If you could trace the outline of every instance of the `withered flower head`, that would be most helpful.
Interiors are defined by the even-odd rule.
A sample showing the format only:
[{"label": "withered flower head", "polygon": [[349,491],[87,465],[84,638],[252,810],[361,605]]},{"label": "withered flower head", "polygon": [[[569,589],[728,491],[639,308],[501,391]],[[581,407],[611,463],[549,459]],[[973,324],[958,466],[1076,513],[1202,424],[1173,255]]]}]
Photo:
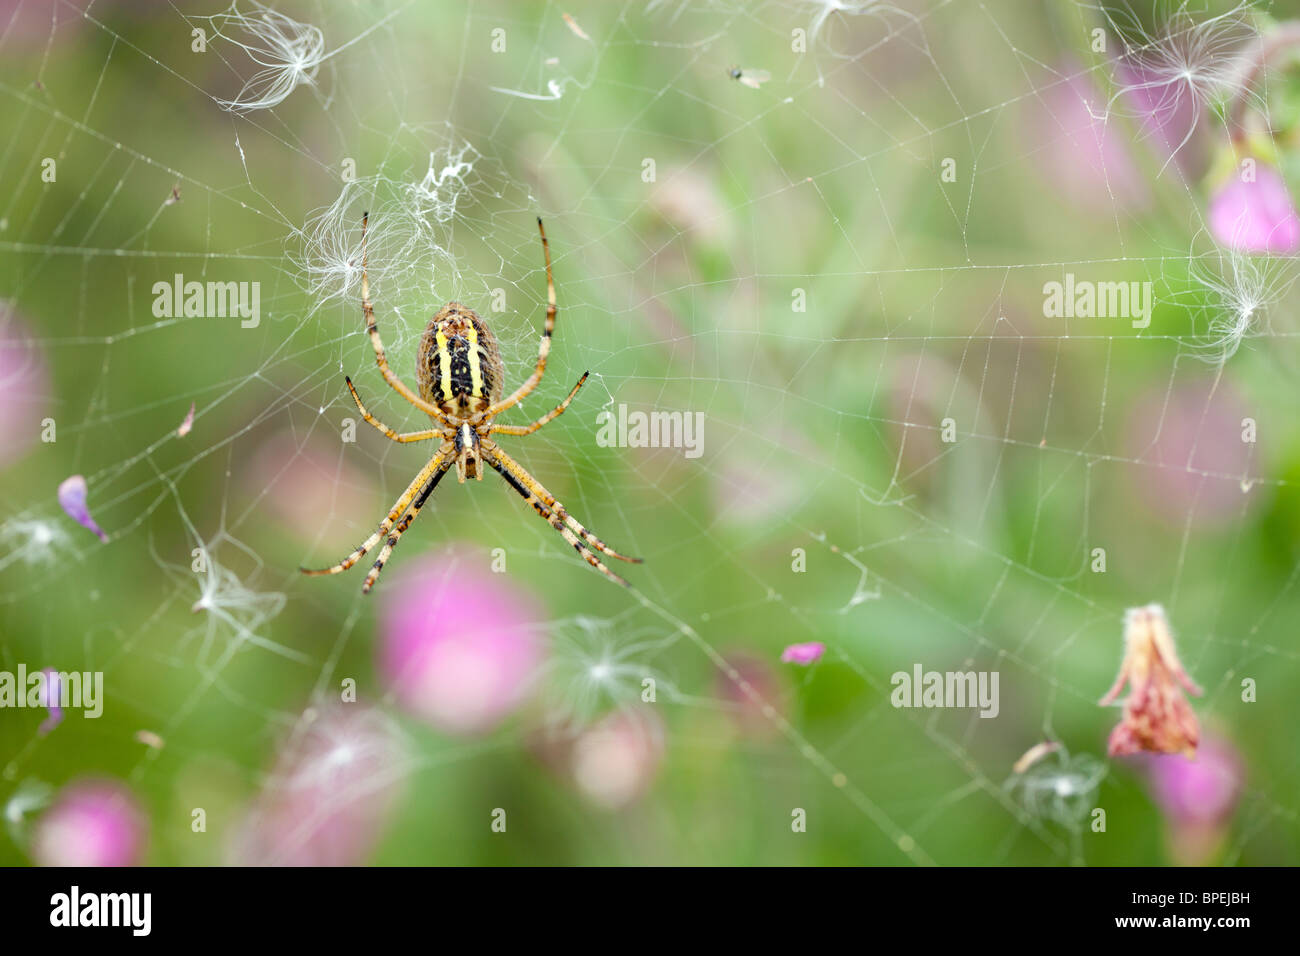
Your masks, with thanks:
[{"label": "withered flower head", "polygon": [[1145,607],[1128,609],[1125,622],[1125,654],[1116,682],[1098,703],[1103,706],[1112,704],[1128,682],[1131,691],[1124,702],[1122,719],[1110,734],[1108,751],[1111,756],[1148,752],[1159,753],[1181,753],[1194,758],[1199,739],[1199,723],[1183,693],[1183,689],[1198,697],[1203,692],[1187,675],[1177,656],[1165,613],[1161,605],[1153,604]]}]

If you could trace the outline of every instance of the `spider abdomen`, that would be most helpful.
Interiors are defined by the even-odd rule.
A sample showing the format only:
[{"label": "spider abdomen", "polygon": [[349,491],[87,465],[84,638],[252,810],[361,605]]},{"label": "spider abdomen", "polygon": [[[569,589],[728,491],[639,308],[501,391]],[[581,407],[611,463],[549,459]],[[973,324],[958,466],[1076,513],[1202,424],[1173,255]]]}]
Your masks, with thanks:
[{"label": "spider abdomen", "polygon": [[485,410],[502,397],[504,370],[495,336],[484,321],[472,310],[453,302],[446,305],[432,318],[421,339],[417,355],[417,382],[421,398],[439,407],[450,416],[466,418]]}]

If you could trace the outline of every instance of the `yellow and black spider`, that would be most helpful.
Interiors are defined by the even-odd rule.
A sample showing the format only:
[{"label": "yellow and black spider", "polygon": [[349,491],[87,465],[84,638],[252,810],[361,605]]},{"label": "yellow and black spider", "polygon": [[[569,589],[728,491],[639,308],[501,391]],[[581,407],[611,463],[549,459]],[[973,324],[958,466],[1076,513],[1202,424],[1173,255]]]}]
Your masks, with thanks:
[{"label": "yellow and black spider", "polygon": [[546,265],[548,304],[536,367],[528,379],[508,397],[503,398],[504,368],[494,334],[475,311],[451,301],[433,316],[421,338],[417,354],[418,397],[389,368],[369,297],[366,251],[368,212],[362,220],[362,309],[378,366],[387,384],[413,406],[429,415],[436,427],[400,434],[374,418],[366,409],[349,377],[345,381],[364,419],[394,442],[405,443],[441,439],[439,448],[398,499],[374,533],[339,564],[321,570],[300,569],[308,575],[333,574],[348,570],[386,535],[387,539],[365,580],[362,591],[368,594],[395,546],[454,462],[461,484],[468,478],[482,479],[481,461],[494,469],[513,488],[595,568],[625,587],[627,582],[608,568],[593,552],[636,564],[641,561],[615,552],[573,518],[541,484],[491,440],[491,434],[530,435],[564,412],[589,375],[585,371],[563,402],[531,424],[522,426],[496,424],[493,419],[534,391],[545,371],[557,310],[549,247],[540,216],[538,222]]}]

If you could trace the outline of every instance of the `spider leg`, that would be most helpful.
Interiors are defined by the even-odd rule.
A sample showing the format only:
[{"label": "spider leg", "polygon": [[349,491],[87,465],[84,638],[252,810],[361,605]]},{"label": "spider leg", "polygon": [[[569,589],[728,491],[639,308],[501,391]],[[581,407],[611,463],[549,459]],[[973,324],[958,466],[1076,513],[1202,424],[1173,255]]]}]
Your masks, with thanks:
[{"label": "spider leg", "polygon": [[643,559],[626,556],[612,549],[575,519],[566,510],[532,475],[495,443],[489,443],[489,449],[492,455],[521,483],[546,506],[548,510],[558,517],[593,548],[608,556],[630,563],[643,563]]},{"label": "spider leg", "polygon": [[489,455],[484,455],[488,462],[534,509],[541,516],[570,543],[573,548],[591,565],[613,581],[625,587],[630,587],[629,582],[612,571],[589,550],[583,546],[583,542],[553,513],[549,512],[538,498],[515,478],[513,474]]},{"label": "spider leg", "polygon": [[527,426],[491,425],[491,431],[509,435],[519,436],[531,434],[564,412],[572,400],[589,376],[589,371],[584,373],[563,402],[536,421]]},{"label": "spider leg", "polygon": [[345,376],[347,386],[360,412],[365,420],[391,440],[400,443],[407,443],[428,440],[443,435],[443,429],[435,428],[406,433],[399,433],[375,418],[368,412],[349,377]]},{"label": "spider leg", "polygon": [[430,477],[413,502],[409,511],[392,531],[377,557],[363,584],[362,593],[368,594],[376,582],[386,562],[403,534],[415,519],[441,479],[450,468],[451,460],[448,460]]},{"label": "spider leg", "polygon": [[449,423],[441,409],[422,399],[409,389],[393,371],[389,368],[383,343],[378,330],[373,308],[369,297],[367,237],[368,213],[363,213],[362,244],[362,274],[361,285],[363,313],[366,321],[366,330],[376,355],[377,364],[385,380],[394,390],[411,404],[432,417],[441,424],[445,426]]},{"label": "spider leg", "polygon": [[387,516],[372,535],[341,562],[328,568],[318,569],[299,568],[302,573],[313,576],[337,574],[349,569],[391,530],[393,525],[404,513],[421,488],[434,472],[450,461],[453,450],[451,443],[444,443],[430,461],[417,475],[390,510]]},{"label": "spider leg", "polygon": [[[482,450],[484,459],[544,518],[594,567],[618,583],[629,586],[625,580],[607,568],[591,551],[595,551],[631,563],[641,563],[641,559],[628,557],[616,552],[569,515],[562,505],[521,466],[494,444],[485,443]],[[584,541],[591,550],[583,548]]]},{"label": "spider leg", "polygon": [[548,302],[544,330],[539,347],[539,353],[535,369],[528,379],[512,394],[490,407],[485,417],[489,419],[500,412],[513,406],[533,391],[543,376],[548,358],[557,312],[556,297],[552,273],[551,260],[548,243],[541,218],[538,216],[538,227],[543,247],[547,279]]}]

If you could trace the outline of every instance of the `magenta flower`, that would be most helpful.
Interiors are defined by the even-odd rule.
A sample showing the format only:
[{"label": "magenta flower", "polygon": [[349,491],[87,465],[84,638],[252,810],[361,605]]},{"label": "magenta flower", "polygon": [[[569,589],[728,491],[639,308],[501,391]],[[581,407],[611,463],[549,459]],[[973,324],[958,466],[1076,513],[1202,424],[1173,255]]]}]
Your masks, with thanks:
[{"label": "magenta flower", "polygon": [[1221,244],[1242,252],[1276,255],[1291,255],[1300,250],[1300,221],[1285,182],[1277,170],[1269,165],[1257,163],[1250,176],[1246,178],[1241,171],[1225,182],[1211,198],[1208,211],[1208,222],[1211,233]]},{"label": "magenta flower", "polygon": [[1167,843],[1174,860],[1185,865],[1203,865],[1212,861],[1227,834],[1242,792],[1245,771],[1240,755],[1228,740],[1208,735],[1202,742],[1194,759],[1181,755],[1157,755],[1144,758],[1143,764],[1153,799],[1165,816],[1167,827]]},{"label": "magenta flower", "polygon": [[147,830],[146,821],[134,798],[126,786],[114,780],[89,780],[66,786],[36,822],[31,845],[31,858],[40,866],[118,867],[134,865],[142,859]]},{"label": "magenta flower", "polygon": [[782,662],[810,665],[820,659],[825,651],[825,644],[821,642],[809,642],[800,644],[793,644],[786,647],[782,653],[781,658]]},{"label": "magenta flower", "polygon": [[447,733],[472,734],[490,730],[523,702],[532,687],[543,657],[543,647],[535,626],[544,616],[520,586],[503,576],[433,556],[404,567],[381,611],[379,666],[400,705]]},{"label": "magenta flower", "polygon": [[85,478],[81,475],[73,475],[65,480],[59,485],[57,493],[58,501],[65,512],[78,523],[96,534],[102,541],[107,542],[108,537],[91,516],[87,506],[88,489]]},{"label": "magenta flower", "polygon": [[1172,820],[1183,823],[1223,823],[1233,815],[1241,792],[1243,769],[1240,757],[1229,741],[1208,735],[1200,746],[1194,760],[1182,755],[1161,755],[1151,757],[1147,764],[1153,796],[1156,802]]},{"label": "magenta flower", "polygon": [[307,712],[288,736],[262,789],[235,833],[228,852],[234,865],[278,866],[351,866],[364,864],[378,844],[401,799],[408,766],[401,736],[394,722],[383,713],[360,704],[336,704],[320,712]]}]

